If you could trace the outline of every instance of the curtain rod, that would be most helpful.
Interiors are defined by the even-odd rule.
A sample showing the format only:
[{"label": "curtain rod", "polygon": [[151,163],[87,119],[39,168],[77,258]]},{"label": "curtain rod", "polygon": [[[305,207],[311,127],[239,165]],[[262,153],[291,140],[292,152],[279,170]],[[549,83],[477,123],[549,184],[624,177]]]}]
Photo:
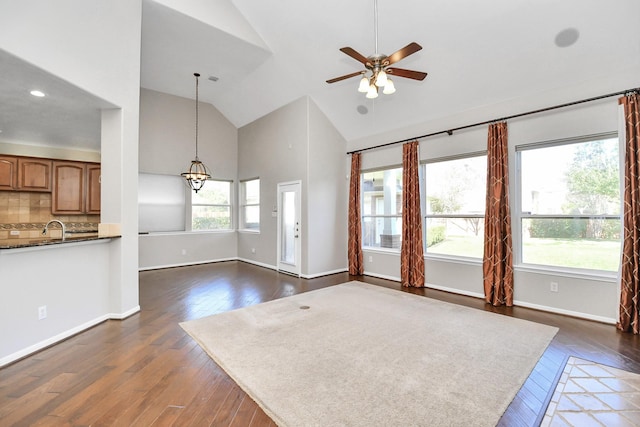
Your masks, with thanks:
[{"label": "curtain rod", "polygon": [[522,113],[512,115],[497,119],[489,120],[472,124],[435,132],[419,136],[360,149],[347,152],[347,155],[375,149],[430,137],[442,134],[452,135],[453,132],[475,127],[508,120],[525,116],[549,111],[589,102],[591,102],[615,96],[623,95],[635,92],[640,92],[640,87],[617,92],[562,104]]}]

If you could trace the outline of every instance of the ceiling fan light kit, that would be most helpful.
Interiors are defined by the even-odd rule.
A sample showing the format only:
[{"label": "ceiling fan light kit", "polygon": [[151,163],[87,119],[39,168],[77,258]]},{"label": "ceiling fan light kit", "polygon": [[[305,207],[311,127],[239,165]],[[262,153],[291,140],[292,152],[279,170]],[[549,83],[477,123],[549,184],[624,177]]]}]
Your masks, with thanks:
[{"label": "ceiling fan light kit", "polygon": [[383,94],[393,94],[396,90],[394,84],[389,75],[417,80],[423,80],[428,74],[424,72],[388,67],[423,48],[417,43],[413,42],[389,56],[378,53],[378,23],[377,0],[374,0],[375,54],[366,57],[350,47],[344,47],[339,50],[366,66],[364,71],[356,72],[345,75],[325,81],[330,84],[353,77],[361,75],[361,77],[357,92],[366,93],[366,98],[373,99],[377,97],[379,88],[383,87]]}]

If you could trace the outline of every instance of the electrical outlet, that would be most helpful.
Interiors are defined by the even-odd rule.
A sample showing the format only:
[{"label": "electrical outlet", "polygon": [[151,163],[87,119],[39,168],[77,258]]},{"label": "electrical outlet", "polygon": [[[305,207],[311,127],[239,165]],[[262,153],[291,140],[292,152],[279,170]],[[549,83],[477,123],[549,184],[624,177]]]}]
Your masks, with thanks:
[{"label": "electrical outlet", "polygon": [[38,307],[38,320],[42,320],[46,318],[47,316],[47,305]]},{"label": "electrical outlet", "polygon": [[251,253],[254,254],[256,253],[256,249],[255,248],[251,248]]},{"label": "electrical outlet", "polygon": [[369,256],[369,262],[373,262],[373,257],[371,256]]},{"label": "electrical outlet", "polygon": [[186,255],[187,254],[187,250],[186,249],[182,249],[181,252],[182,255]]},{"label": "electrical outlet", "polygon": [[10,230],[10,236],[18,236],[20,235],[20,231],[18,230]]},{"label": "electrical outlet", "polygon": [[550,291],[553,292],[558,292],[558,283],[556,282],[550,282]]}]

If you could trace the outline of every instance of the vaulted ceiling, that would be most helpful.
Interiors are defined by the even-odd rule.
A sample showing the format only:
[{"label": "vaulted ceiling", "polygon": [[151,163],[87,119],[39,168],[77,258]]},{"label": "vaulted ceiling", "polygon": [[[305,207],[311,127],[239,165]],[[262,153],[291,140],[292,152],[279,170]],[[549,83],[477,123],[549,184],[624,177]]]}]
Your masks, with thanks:
[{"label": "vaulted ceiling", "polygon": [[[421,125],[473,113],[484,120],[494,119],[489,112],[502,110],[513,113],[640,86],[640,2],[633,0],[602,1],[598,0],[493,0],[489,2],[438,0],[378,0],[378,53],[389,54],[414,41],[424,48],[395,65],[399,67],[428,72],[423,82],[396,77],[396,93],[369,100],[357,91],[358,77],[328,85],[325,80],[361,70],[363,65],[338,50],[346,45],[367,56],[375,53],[374,0],[274,1],[240,0],[143,0],[141,87],[194,99],[194,72],[201,73],[200,100],[212,104],[239,128],[302,96],[310,96],[349,142],[406,129],[407,136]],[[95,109],[109,106],[56,80],[58,87],[69,93],[61,113],[68,126],[60,129],[60,118],[43,109],[26,139],[64,140],[69,134],[82,135],[76,144],[91,147],[90,138],[99,138],[99,130],[83,129],[82,120],[70,121],[71,114],[95,124]],[[6,71],[23,78],[40,72],[7,56],[0,56],[2,71],[0,118],[20,117],[19,110],[9,102]],[[0,140],[11,140],[5,131]],[[31,71],[21,74],[20,66]]]}]

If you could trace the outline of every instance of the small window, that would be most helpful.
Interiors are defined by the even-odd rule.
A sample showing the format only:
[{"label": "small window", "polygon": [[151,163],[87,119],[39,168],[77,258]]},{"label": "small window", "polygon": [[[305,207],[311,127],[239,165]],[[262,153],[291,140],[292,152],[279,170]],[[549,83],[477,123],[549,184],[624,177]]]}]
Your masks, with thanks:
[{"label": "small window", "polygon": [[523,263],[573,268],[617,271],[619,266],[621,241],[619,143],[617,138],[583,140],[518,148],[520,167],[520,195],[521,259]]},{"label": "small window", "polygon": [[361,209],[362,221],[362,241],[364,247],[374,247],[394,249],[399,251],[401,247],[402,229],[402,168],[396,168],[362,173],[362,205]]},{"label": "small window", "polygon": [[483,258],[484,221],[486,197],[486,169],[487,159],[486,155],[476,155],[471,157],[460,158],[436,161],[425,164],[425,213],[425,227],[424,225],[426,253],[451,256]]},{"label": "small window", "polygon": [[207,180],[204,186],[198,193],[192,192],[192,230],[232,230],[231,211],[231,188],[232,182],[226,181]]},{"label": "small window", "polygon": [[245,230],[258,231],[260,230],[260,179],[252,179],[250,180],[242,181],[240,184],[240,195],[241,199],[240,204],[240,228]]}]

